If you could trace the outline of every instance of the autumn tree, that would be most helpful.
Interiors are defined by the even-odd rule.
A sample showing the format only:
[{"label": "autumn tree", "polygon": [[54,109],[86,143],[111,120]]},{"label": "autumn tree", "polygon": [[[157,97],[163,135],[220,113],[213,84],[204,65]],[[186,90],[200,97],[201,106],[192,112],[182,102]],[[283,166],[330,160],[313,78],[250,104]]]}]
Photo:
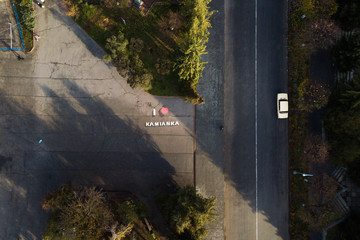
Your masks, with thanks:
[{"label": "autumn tree", "polygon": [[325,203],[332,199],[335,195],[337,192],[338,186],[335,180],[326,173],[315,173],[315,175],[311,178],[309,182],[310,184],[310,188],[311,194],[315,194],[313,195],[319,199],[316,200],[322,203]]},{"label": "autumn tree", "polygon": [[299,94],[299,99],[298,100],[299,104],[299,108],[304,111],[311,112],[315,110],[315,109],[319,109],[325,106],[328,100],[329,95],[330,91],[329,87],[325,84],[323,84],[318,81],[310,79],[305,79],[299,86],[298,90]]},{"label": "autumn tree", "polygon": [[170,10],[167,16],[160,17],[159,24],[160,29],[164,31],[169,30],[179,30],[184,24],[184,19],[179,12],[174,12]]},{"label": "autumn tree", "polygon": [[321,136],[317,135],[310,135],[306,140],[304,146],[304,153],[303,157],[308,161],[311,163],[324,163],[328,160],[329,154],[329,147],[328,143],[321,138]]},{"label": "autumn tree", "polygon": [[307,41],[306,39],[306,44],[310,46],[311,49],[326,49],[330,47],[334,46],[337,40],[341,34],[341,29],[336,25],[335,21],[327,19],[318,19],[308,23],[306,27],[307,28],[306,35]]},{"label": "autumn tree", "polygon": [[304,206],[298,213],[301,220],[306,223],[312,228],[317,230],[321,230],[326,227],[331,223],[338,217],[333,208],[331,202],[337,191],[337,185],[335,180],[325,173],[316,173],[311,178],[309,182],[310,185],[309,190],[309,201]]}]

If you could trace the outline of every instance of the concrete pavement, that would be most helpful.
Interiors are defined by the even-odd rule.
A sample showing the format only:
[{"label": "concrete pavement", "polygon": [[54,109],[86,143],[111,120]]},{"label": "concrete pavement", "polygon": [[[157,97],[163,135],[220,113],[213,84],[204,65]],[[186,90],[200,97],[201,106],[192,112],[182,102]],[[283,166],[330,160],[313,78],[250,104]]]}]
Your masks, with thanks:
[{"label": "concrete pavement", "polygon": [[[99,186],[107,190],[122,190],[134,192],[149,205],[155,226],[161,226],[162,222],[157,214],[154,199],[155,195],[162,192],[173,191],[175,182],[180,185],[193,184],[194,166],[193,160],[194,144],[194,109],[192,104],[185,103],[183,99],[151,96],[139,89],[133,90],[127,85],[126,80],[120,77],[113,66],[105,64],[102,60],[104,53],[87,34],[68,17],[63,14],[58,1],[48,0],[45,9],[38,9],[36,32],[41,36],[32,53],[25,55],[25,60],[19,62],[13,52],[0,52],[0,221],[3,225],[0,229],[0,239],[12,240],[25,239],[41,239],[47,214],[40,207],[41,200],[45,193],[65,183]],[[179,126],[149,128],[144,126],[146,121],[179,121]],[[160,110],[164,106],[169,107],[169,113],[163,117],[152,117],[152,109]]]}]

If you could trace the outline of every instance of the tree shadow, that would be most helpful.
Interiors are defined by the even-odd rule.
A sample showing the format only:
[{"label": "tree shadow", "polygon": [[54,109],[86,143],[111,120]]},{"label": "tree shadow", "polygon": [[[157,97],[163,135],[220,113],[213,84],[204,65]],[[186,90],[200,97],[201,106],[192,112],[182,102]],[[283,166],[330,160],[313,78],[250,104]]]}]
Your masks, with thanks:
[{"label": "tree shadow", "polygon": [[[39,239],[44,228],[47,215],[41,208],[40,203],[46,192],[54,190],[60,186],[68,183],[85,186],[97,186],[109,191],[128,191],[134,193],[149,206],[151,217],[157,228],[164,229],[164,224],[158,213],[154,198],[157,194],[173,192],[178,186],[173,179],[176,170],[162,155],[159,148],[151,136],[145,130],[139,128],[128,116],[120,117],[100,99],[94,97],[71,81],[64,79],[63,84],[71,95],[68,99],[60,96],[46,85],[40,87],[47,96],[43,98],[31,97],[7,97],[6,93],[0,90],[1,103],[0,112],[3,116],[0,120],[0,127],[2,131],[0,138],[2,145],[0,163],[1,171],[0,186],[2,194],[0,198],[2,203],[0,210],[8,220],[6,230],[1,232],[0,239]],[[74,96],[75,91],[83,97]]]}]

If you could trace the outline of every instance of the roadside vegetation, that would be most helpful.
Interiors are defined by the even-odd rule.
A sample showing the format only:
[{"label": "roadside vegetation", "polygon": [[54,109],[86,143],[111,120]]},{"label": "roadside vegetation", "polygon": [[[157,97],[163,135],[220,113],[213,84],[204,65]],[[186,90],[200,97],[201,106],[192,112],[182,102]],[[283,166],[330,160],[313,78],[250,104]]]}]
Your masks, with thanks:
[{"label": "roadside vegetation", "polygon": [[[123,192],[113,195],[109,192],[105,192],[94,187],[76,187],[68,185],[64,185],[53,192],[46,195],[42,202],[42,208],[47,211],[51,212],[47,222],[45,230],[43,234],[43,240],[75,240],[79,239],[94,240],[128,240],[132,239],[151,240],[159,240],[161,236],[148,221],[149,216],[147,207],[132,194]],[[180,240],[202,240],[208,231],[204,225],[215,218],[214,210],[216,198],[203,198],[192,185],[186,187],[178,189],[177,193],[160,195],[157,198],[158,205],[169,227],[174,233],[167,239]],[[169,230],[163,229],[168,234]]]},{"label": "roadside vegetation", "polygon": [[[310,78],[310,60],[311,54],[321,49],[329,49],[333,47],[341,31],[332,17],[337,12],[338,4],[333,0],[296,0],[289,2],[289,29],[288,42],[290,91],[290,114],[289,118],[290,136],[290,193],[290,233],[292,239],[309,239],[310,228],[319,231],[339,217],[334,212],[330,203],[337,191],[337,184],[330,176],[323,172],[316,172],[316,166],[326,163],[329,157],[329,144],[320,136],[312,135],[309,131],[309,114],[326,106],[330,93],[330,87],[326,83]],[[306,173],[313,172],[315,176],[306,180],[300,175],[294,175],[293,171]]]},{"label": "roadside vegetation", "polygon": [[117,200],[113,200],[107,197],[107,193],[95,188],[78,188],[66,185],[61,187],[54,192],[46,195],[42,203],[43,210],[51,211],[51,214],[47,221],[47,225],[43,236],[43,240],[69,240],[82,239],[93,240],[108,239],[112,240],[131,239],[138,239],[151,240],[158,239],[158,235],[155,231],[149,232],[145,226],[144,220],[147,216],[147,210],[145,205],[137,199],[128,197],[124,199]]},{"label": "roadside vegetation", "polygon": [[201,61],[201,56],[206,53],[206,45],[208,38],[210,25],[210,18],[213,12],[209,10],[210,0],[184,0],[176,4],[171,4],[170,1],[153,5],[146,15],[131,5],[130,0],[64,0],[69,15],[102,47],[109,53],[104,57],[105,61],[113,63],[117,68],[120,75],[127,78],[131,87],[139,86],[153,95],[174,96],[181,96],[194,103],[201,103],[205,100],[199,96],[196,87],[203,70],[205,62]]},{"label": "roadside vegetation", "polygon": [[[347,218],[335,211],[331,202],[335,195],[340,190],[335,180],[322,170],[320,166],[328,165],[348,168],[347,175],[355,184],[360,184],[360,129],[359,125],[360,119],[360,16],[360,2],[356,0],[299,0],[290,2],[289,31],[289,66],[291,106],[290,121],[291,206],[290,221],[291,239],[310,239],[310,229],[321,232],[336,220]],[[339,76],[333,84],[332,88],[317,79],[310,79],[311,54],[323,49],[331,52],[334,68]],[[358,239],[359,213],[352,212],[351,216],[328,231],[327,239]],[[326,138],[309,134],[309,114],[321,108],[325,112],[323,116]],[[315,175],[306,181],[301,176],[292,174],[294,170],[302,172],[311,172]],[[333,82],[332,78],[327,82]]]},{"label": "roadside vegetation", "polygon": [[19,18],[20,26],[22,30],[24,40],[25,50],[27,52],[31,50],[33,46],[33,32],[35,28],[35,11],[33,7],[33,1],[31,0],[14,0],[14,3],[16,7]]},{"label": "roadside vegetation", "polygon": [[159,207],[166,221],[169,225],[174,234],[170,239],[187,240],[202,240],[207,234],[206,224],[215,219],[215,206],[216,198],[205,198],[199,194],[195,188],[191,186],[187,186],[180,189],[174,194],[158,195],[157,202]]}]

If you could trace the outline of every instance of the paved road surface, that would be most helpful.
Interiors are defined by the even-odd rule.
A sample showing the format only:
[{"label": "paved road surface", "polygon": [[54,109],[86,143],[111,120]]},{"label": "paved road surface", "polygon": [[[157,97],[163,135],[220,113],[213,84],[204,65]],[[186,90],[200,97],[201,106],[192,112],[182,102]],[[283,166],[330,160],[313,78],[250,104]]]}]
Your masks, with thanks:
[{"label": "paved road surface", "polygon": [[286,26],[287,2],[275,0],[253,0],[249,1],[225,0],[225,7],[225,107],[224,116],[225,126],[225,166],[224,170],[225,178],[224,198],[225,202],[225,240],[258,240],[289,239],[288,222],[288,120],[278,120],[276,114],[276,93],[286,91],[288,86],[286,56]]}]

